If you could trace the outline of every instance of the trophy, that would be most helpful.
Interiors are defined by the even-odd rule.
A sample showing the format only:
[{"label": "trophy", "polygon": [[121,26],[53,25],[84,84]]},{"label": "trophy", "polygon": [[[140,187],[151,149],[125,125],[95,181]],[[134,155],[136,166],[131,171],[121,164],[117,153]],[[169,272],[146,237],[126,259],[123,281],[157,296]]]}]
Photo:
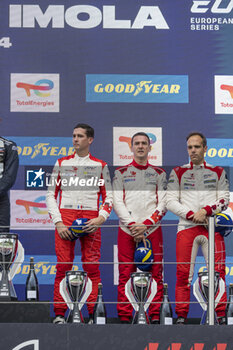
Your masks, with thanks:
[{"label": "trophy", "polygon": [[145,324],[150,323],[146,313],[148,307],[156,294],[157,290],[157,284],[152,278],[152,274],[149,272],[136,272],[131,274],[131,278],[128,281],[125,286],[125,293],[127,297],[131,303],[136,312],[133,319],[132,323],[141,324]]},{"label": "trophy", "polygon": [[0,233],[0,300],[4,301],[17,300],[17,298],[14,287],[12,281],[13,278],[24,259],[24,250],[22,246],[18,240],[18,235],[16,234],[4,233]]},{"label": "trophy", "polygon": [[[209,288],[208,273],[209,272],[205,271],[204,272],[200,272],[198,273],[198,277],[194,284],[193,289],[194,294],[196,298],[200,304],[203,310],[204,310],[203,313],[200,324],[208,324],[209,322],[208,318],[209,314],[209,308],[208,304],[209,294]],[[220,276],[219,272],[215,272],[214,275],[214,287],[215,305],[215,309],[225,291],[225,286],[224,282]],[[217,318],[215,313],[215,321],[217,324]]]},{"label": "trophy", "polygon": [[79,271],[67,271],[65,278],[61,281],[60,286],[60,293],[67,304],[70,310],[69,314],[67,318],[67,322],[74,323],[83,324],[83,317],[81,313],[81,309],[91,292],[92,288],[92,284],[91,280],[87,277],[87,273]]}]

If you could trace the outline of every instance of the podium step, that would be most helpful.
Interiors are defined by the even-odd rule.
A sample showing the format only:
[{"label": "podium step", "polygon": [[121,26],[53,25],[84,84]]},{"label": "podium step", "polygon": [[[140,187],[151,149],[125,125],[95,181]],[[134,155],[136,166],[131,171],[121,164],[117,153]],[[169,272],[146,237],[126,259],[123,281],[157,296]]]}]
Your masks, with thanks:
[{"label": "podium step", "polygon": [[51,323],[50,312],[50,304],[41,302],[32,303],[24,302],[8,302],[4,303],[0,303],[0,323]]}]

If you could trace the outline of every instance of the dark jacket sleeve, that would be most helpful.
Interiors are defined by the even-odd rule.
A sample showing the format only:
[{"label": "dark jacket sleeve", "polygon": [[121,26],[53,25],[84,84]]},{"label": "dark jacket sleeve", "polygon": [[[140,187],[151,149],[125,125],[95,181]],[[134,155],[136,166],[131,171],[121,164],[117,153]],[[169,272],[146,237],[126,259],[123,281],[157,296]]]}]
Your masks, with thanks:
[{"label": "dark jacket sleeve", "polygon": [[0,196],[6,194],[9,189],[14,185],[16,179],[19,163],[18,153],[17,149],[17,145],[13,142],[9,143],[11,144],[5,144],[5,151],[6,151],[5,155],[4,164],[4,168],[2,176],[0,179]]}]

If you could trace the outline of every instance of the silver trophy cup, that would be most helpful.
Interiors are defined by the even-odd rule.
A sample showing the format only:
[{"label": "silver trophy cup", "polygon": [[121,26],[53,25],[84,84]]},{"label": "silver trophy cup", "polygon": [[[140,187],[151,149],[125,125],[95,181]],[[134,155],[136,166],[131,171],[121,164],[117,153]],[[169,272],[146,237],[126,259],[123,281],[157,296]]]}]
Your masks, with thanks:
[{"label": "silver trophy cup", "polygon": [[131,288],[135,299],[138,305],[138,311],[136,311],[134,318],[133,323],[140,324],[147,324],[149,321],[144,307],[147,300],[147,298],[151,288],[152,278],[152,274],[149,272],[136,272],[131,274]]},{"label": "silver trophy cup", "polygon": [[17,298],[11,279],[9,278],[10,268],[13,263],[17,253],[18,245],[18,235],[16,234],[4,233],[0,233],[0,271],[1,275],[0,282],[0,300],[8,301],[11,300],[17,300]]},{"label": "silver trophy cup", "polygon": [[86,272],[78,271],[68,271],[67,270],[65,280],[66,278],[66,287],[69,297],[73,304],[73,308],[71,309],[67,319],[67,322],[74,323],[83,323],[83,317],[80,310],[79,303],[79,302],[83,295],[84,294],[88,278],[87,279],[87,274]]},{"label": "silver trophy cup", "polygon": [[[203,303],[204,300],[205,306],[204,311],[201,320],[200,324],[207,324],[209,323],[208,319],[209,311],[208,303],[209,295],[209,285],[208,272],[206,271],[202,272],[199,272],[197,282],[198,280],[198,287],[202,297],[202,300],[199,299],[198,301]],[[214,277],[214,295],[216,298],[216,295],[219,290],[220,275],[219,272],[215,272]],[[215,320],[217,324],[217,318],[215,313]]]}]

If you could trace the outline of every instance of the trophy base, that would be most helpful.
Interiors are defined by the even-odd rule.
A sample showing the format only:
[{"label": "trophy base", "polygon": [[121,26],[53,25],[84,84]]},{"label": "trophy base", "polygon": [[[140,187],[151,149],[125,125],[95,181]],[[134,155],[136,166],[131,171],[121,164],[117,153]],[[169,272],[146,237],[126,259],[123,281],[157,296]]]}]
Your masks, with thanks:
[{"label": "trophy base", "polygon": [[67,317],[66,322],[69,323],[81,324],[85,324],[84,319],[80,311],[80,318],[74,318],[73,315],[73,310],[70,310],[70,311]]},{"label": "trophy base", "polygon": [[[208,310],[206,311],[204,311],[201,318],[200,325],[209,325]],[[216,313],[214,313],[214,324],[217,325],[218,325],[218,322]]]},{"label": "trophy base", "polygon": [[133,324],[143,324],[141,325],[145,324],[148,325],[146,324],[150,324],[149,318],[148,318],[147,314],[144,315],[140,314],[140,316],[138,312],[136,312],[133,318],[132,323]]}]

